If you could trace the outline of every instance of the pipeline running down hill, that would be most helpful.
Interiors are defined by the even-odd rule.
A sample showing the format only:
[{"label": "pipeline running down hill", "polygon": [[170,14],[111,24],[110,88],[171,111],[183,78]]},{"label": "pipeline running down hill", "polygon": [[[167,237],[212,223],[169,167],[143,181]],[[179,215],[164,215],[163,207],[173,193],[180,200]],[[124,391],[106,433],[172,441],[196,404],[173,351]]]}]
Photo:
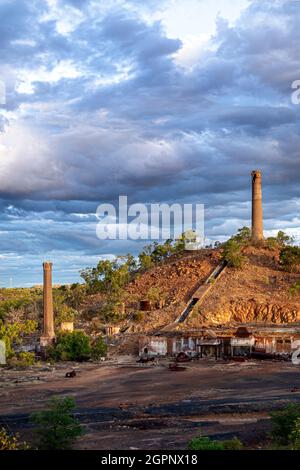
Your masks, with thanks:
[{"label": "pipeline running down hill", "polygon": [[189,315],[193,310],[196,304],[199,306],[202,302],[207,294],[211,289],[215,283],[224,272],[227,265],[227,261],[222,261],[214,270],[209,276],[204,283],[198,288],[195,291],[189,300],[185,308],[173,323],[169,324],[161,329],[157,334],[168,330],[180,323],[182,323],[187,319]]}]

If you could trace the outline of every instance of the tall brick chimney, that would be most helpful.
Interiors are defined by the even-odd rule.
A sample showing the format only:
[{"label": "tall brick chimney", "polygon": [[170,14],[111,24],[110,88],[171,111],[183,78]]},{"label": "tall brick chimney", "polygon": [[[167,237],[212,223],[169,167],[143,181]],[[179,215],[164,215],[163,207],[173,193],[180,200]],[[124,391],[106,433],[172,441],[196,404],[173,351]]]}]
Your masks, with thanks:
[{"label": "tall brick chimney", "polygon": [[260,170],[255,170],[251,172],[252,180],[252,242],[258,242],[263,240],[263,219],[262,196],[262,178]]},{"label": "tall brick chimney", "polygon": [[44,316],[43,333],[42,337],[40,339],[40,343],[42,347],[46,347],[52,343],[55,337],[54,326],[53,304],[52,295],[52,262],[44,262],[43,265],[43,312]]}]

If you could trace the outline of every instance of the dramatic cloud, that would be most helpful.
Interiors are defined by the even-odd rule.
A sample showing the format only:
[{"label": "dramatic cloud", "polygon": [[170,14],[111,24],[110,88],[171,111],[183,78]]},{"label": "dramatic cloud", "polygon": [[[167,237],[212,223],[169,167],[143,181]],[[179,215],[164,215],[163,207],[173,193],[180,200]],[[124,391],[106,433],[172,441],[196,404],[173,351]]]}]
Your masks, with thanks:
[{"label": "dramatic cloud", "polygon": [[[100,202],[115,202],[120,194],[127,194],[130,202],[198,202],[206,205],[206,235],[208,241],[224,239],[250,219],[250,171],[257,167],[262,169],[264,177],[264,209],[267,234],[283,228],[300,239],[299,199],[300,157],[300,107],[291,103],[292,82],[300,78],[299,44],[300,3],[286,0],[270,2],[252,1],[222,2],[221,14],[217,16],[216,4],[212,2],[215,21],[211,36],[200,26],[190,37],[180,33],[189,28],[178,14],[185,4],[191,17],[196,4],[193,0],[148,1],[44,0],[34,1],[0,0],[0,79],[7,85],[6,105],[0,105],[0,200],[2,211],[0,231],[2,283],[8,284],[11,275],[20,283],[38,282],[38,262],[49,256],[60,269],[57,280],[75,280],[79,269],[101,256],[137,250],[141,243],[101,242],[95,236],[95,209]],[[172,16],[173,34],[168,36],[168,16]],[[178,38],[174,34],[174,24],[178,24]]]}]

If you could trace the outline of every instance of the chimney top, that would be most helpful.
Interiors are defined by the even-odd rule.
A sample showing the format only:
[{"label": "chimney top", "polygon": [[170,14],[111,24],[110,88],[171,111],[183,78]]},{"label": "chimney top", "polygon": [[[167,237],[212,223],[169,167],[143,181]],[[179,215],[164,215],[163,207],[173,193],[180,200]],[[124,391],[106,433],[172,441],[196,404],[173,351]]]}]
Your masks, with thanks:
[{"label": "chimney top", "polygon": [[257,169],[253,171],[252,170],[251,176],[254,177],[254,176],[257,177],[261,177],[261,170]]},{"label": "chimney top", "polygon": [[44,262],[43,265],[44,269],[48,268],[48,269],[52,267],[52,262],[48,261],[46,262]]}]

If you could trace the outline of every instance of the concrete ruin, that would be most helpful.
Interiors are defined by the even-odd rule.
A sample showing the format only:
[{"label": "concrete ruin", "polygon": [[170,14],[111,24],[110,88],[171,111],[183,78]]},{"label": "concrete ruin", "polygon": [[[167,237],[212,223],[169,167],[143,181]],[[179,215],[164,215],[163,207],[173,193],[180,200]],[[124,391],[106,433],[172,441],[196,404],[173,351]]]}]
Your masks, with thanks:
[{"label": "concrete ruin", "polygon": [[111,336],[118,335],[120,332],[120,327],[118,326],[114,326],[110,325],[106,327],[105,328],[105,332],[106,336]]},{"label": "concrete ruin", "polygon": [[52,262],[44,262],[43,265],[43,328],[43,334],[40,339],[40,345],[44,348],[52,344],[55,338],[54,323],[53,305],[52,288]]},{"label": "concrete ruin", "polygon": [[6,345],[4,341],[2,340],[0,340],[0,365],[6,365]]},{"label": "concrete ruin", "polygon": [[146,353],[150,356],[177,356],[179,353],[184,352],[191,357],[230,357],[250,357],[264,359],[278,358],[279,359],[291,360],[295,364],[300,363],[298,356],[300,355],[300,326],[296,327],[280,327],[276,328],[259,326],[250,326],[239,326],[234,329],[226,328],[219,328],[218,331],[209,330],[204,328],[200,331],[180,332],[175,332],[159,336],[144,335],[139,338],[139,355],[142,356]]},{"label": "concrete ruin", "polygon": [[252,179],[252,242],[258,242],[263,240],[263,219],[262,196],[262,178],[260,170],[255,170],[251,173]]}]

